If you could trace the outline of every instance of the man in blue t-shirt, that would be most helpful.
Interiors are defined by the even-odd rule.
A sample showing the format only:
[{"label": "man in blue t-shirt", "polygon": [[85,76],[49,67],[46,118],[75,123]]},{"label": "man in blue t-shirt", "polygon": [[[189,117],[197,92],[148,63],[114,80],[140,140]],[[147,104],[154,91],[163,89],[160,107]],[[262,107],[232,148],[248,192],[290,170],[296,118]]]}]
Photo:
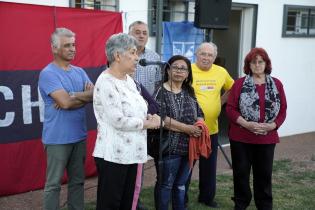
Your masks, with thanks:
[{"label": "man in blue t-shirt", "polygon": [[86,153],[86,142],[87,132],[86,123],[85,104],[91,102],[93,97],[93,90],[94,86],[83,69],[79,67],[71,65],[70,62],[74,59],[75,53],[75,34],[67,28],[57,28],[51,36],[51,49],[55,59],[43,69],[40,74],[38,83],[40,92],[45,104],[44,120],[43,127],[42,139],[47,156],[47,163],[46,180],[44,192],[44,210],[55,209],[59,209],[59,200],[61,181],[65,169],[67,170],[68,180],[68,209],[84,209],[84,180],[85,178],[84,165]]}]

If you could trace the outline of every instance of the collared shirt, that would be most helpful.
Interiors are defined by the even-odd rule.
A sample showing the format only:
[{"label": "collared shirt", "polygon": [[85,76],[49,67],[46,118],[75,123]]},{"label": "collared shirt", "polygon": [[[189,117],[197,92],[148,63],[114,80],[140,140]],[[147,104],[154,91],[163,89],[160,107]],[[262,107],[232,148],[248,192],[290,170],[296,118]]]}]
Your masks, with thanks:
[{"label": "collared shirt", "polygon": [[[141,83],[148,91],[152,96],[154,94],[155,88],[157,84],[161,79],[161,71],[160,67],[156,65],[142,66],[138,64],[137,65],[135,75],[135,80]],[[140,55],[139,59],[145,59],[149,61],[160,61],[160,56],[155,52],[147,48],[146,47],[144,51],[145,52]]]}]

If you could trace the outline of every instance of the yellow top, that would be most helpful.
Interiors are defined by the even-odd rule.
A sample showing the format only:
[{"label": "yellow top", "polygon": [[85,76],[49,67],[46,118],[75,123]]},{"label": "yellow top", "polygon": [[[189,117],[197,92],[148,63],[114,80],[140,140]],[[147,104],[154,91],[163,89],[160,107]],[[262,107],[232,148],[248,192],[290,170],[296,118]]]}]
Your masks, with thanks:
[{"label": "yellow top", "polygon": [[198,68],[196,64],[192,64],[193,82],[193,86],[198,102],[202,109],[204,113],[206,125],[208,126],[209,131],[211,135],[218,133],[218,118],[221,111],[221,93],[222,87],[226,91],[230,89],[233,85],[234,81],[225,68],[219,66],[214,64],[211,67],[209,71],[204,71]]}]

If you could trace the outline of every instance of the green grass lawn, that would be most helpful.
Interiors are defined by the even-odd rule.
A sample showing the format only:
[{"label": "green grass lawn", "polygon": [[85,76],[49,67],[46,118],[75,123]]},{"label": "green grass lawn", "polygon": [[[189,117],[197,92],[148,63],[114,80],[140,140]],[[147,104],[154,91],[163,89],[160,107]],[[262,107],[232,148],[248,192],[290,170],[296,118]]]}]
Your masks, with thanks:
[{"label": "green grass lawn", "polygon": [[[314,169],[315,160],[314,159],[304,162],[292,162],[289,160],[274,161],[273,182],[274,210],[310,210],[315,209],[315,167]],[[232,172],[229,174],[217,175],[217,187],[216,200],[222,210],[229,210],[233,209],[233,203],[231,199],[233,193]],[[197,202],[198,190],[198,181],[192,181],[189,191],[189,209],[194,210],[205,210],[210,208],[202,205]],[[154,210],[153,191],[153,187],[149,187],[142,190],[141,195],[141,200],[149,210]],[[86,204],[86,209],[95,209],[95,202]],[[256,209],[253,200],[248,209],[252,210]]]}]

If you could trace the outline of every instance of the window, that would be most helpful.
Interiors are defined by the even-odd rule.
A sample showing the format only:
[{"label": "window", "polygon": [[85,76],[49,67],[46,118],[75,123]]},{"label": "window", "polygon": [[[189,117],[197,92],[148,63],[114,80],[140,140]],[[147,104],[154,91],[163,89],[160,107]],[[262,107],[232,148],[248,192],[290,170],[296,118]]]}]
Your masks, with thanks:
[{"label": "window", "polygon": [[93,9],[98,10],[116,11],[118,11],[118,0],[70,0],[71,6],[77,8]]},{"label": "window", "polygon": [[[162,21],[193,21],[194,15],[194,0],[163,0],[163,14]],[[150,0],[148,6],[149,7],[148,12],[148,24],[151,37],[156,35],[157,25],[157,1],[159,0]]]},{"label": "window", "polygon": [[315,37],[315,7],[302,6],[290,5],[285,5],[284,8],[283,25],[283,29],[282,36],[285,37]]}]

